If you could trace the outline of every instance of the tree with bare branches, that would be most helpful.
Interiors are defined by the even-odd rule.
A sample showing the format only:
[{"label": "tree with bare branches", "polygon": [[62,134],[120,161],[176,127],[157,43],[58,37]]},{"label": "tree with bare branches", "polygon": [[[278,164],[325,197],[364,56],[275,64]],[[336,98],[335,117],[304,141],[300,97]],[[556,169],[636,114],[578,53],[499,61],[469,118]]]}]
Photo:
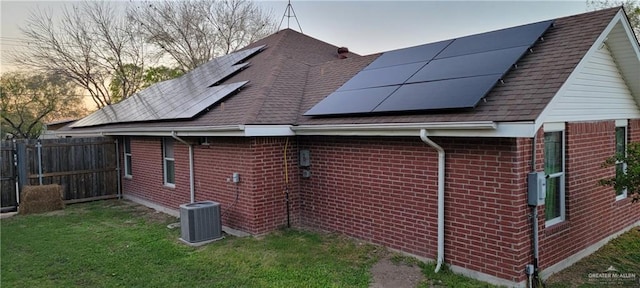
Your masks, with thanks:
[{"label": "tree with bare branches", "polygon": [[[124,3],[126,5],[115,5],[111,2],[83,2],[66,7],[61,19],[55,19],[46,11],[35,11],[28,20],[28,25],[21,29],[30,46],[25,50],[15,52],[14,60],[27,69],[59,74],[70,79],[90,95],[98,109],[126,98],[149,85],[151,81],[166,80],[188,71],[218,56],[232,52],[275,31],[275,20],[252,2],[241,0],[219,1],[166,1],[162,2],[153,1]],[[159,59],[168,59],[175,61],[176,67],[157,66]],[[175,68],[181,69],[183,73],[176,73]],[[149,73],[156,76],[149,77]]]},{"label": "tree with bare branches", "polygon": [[17,138],[37,138],[41,133],[46,121],[81,117],[86,112],[82,104],[82,96],[78,94],[74,84],[68,82],[62,75],[52,74],[29,74],[17,72],[4,73],[0,78],[0,128],[2,137],[9,134]]},{"label": "tree with bare branches", "polygon": [[22,32],[30,45],[29,49],[17,52],[14,58],[18,64],[44,72],[60,74],[70,79],[89,94],[98,108],[114,103],[121,99],[114,99],[109,89],[109,83],[116,78],[122,83],[119,87],[122,89],[120,94],[124,98],[139,90],[142,84],[142,75],[128,73],[130,64],[140,67],[145,67],[144,42],[135,26],[131,27],[118,14],[115,7],[105,2],[83,2],[66,8],[60,19],[54,19],[49,12],[43,11],[33,12],[26,27],[22,27]]},{"label": "tree with bare branches", "polygon": [[253,2],[242,0],[216,1],[200,1],[196,0],[178,1],[165,0],[161,2],[155,1],[144,2],[128,11],[129,20],[139,24],[147,43],[154,45],[176,62],[181,69],[186,72],[216,57],[230,53],[276,31],[276,22],[270,13],[264,11]]}]

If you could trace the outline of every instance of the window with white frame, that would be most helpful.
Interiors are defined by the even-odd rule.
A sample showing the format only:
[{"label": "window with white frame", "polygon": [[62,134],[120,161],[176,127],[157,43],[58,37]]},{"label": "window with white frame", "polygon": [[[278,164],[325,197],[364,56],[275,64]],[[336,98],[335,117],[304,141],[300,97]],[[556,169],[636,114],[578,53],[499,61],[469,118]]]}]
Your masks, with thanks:
[{"label": "window with white frame", "polygon": [[163,164],[164,184],[167,186],[175,186],[175,170],[174,147],[174,143],[173,139],[167,138],[163,138]]},{"label": "window with white frame", "polygon": [[545,131],[544,136],[544,168],[547,179],[546,180],[545,218],[546,222],[546,226],[548,226],[561,222],[565,219],[565,172],[564,174],[565,150],[564,131]]},{"label": "window with white frame", "polygon": [[[627,143],[627,130],[626,121],[616,121],[615,136],[616,154],[626,155]],[[626,163],[619,161],[616,164],[616,178],[617,178],[626,173]],[[626,189],[617,189],[616,192],[616,199],[618,200],[623,199],[627,197],[627,193]]]},{"label": "window with white frame", "polygon": [[124,137],[124,166],[125,177],[132,177],[132,160],[131,147],[130,138],[128,137]]}]

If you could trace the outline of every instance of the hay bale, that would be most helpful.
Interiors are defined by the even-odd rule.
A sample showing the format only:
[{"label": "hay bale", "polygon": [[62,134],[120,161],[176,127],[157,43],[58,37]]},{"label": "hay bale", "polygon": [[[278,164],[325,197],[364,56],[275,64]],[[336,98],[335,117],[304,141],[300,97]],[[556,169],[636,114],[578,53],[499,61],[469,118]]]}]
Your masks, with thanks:
[{"label": "hay bale", "polygon": [[21,195],[21,201],[19,207],[19,214],[32,214],[64,209],[63,194],[61,185],[51,184],[52,185],[30,186],[24,186]]}]

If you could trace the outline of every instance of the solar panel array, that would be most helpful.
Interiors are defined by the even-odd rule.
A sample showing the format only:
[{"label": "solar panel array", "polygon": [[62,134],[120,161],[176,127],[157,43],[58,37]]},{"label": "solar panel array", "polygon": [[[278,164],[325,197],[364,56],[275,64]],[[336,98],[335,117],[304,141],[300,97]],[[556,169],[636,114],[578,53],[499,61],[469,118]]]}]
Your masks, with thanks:
[{"label": "solar panel array", "polygon": [[309,116],[402,112],[474,108],[523,55],[529,50],[551,25],[554,21],[545,21],[536,23],[402,49],[386,52],[354,76],[337,90],[318,103],[303,115]]},{"label": "solar panel array", "polygon": [[241,63],[245,60],[263,50],[265,45],[237,52],[216,58],[192,70],[181,77],[157,83],[137,93],[118,103],[107,106],[76,122],[70,127],[84,127],[115,123],[178,119],[188,119],[193,117],[244,86],[248,81],[219,85],[242,69],[248,66],[248,63]]}]

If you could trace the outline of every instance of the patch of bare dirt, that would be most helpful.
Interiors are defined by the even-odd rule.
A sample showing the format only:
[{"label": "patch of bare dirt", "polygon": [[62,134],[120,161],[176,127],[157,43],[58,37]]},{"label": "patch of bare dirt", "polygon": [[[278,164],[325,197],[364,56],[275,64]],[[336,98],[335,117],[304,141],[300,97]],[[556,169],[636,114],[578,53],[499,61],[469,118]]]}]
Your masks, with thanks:
[{"label": "patch of bare dirt", "polygon": [[385,288],[389,287],[398,288],[415,288],[424,280],[424,276],[422,273],[420,268],[416,264],[405,261],[397,261],[397,255],[390,253],[380,259],[370,270],[373,278],[373,282],[370,286],[370,288]]},{"label": "patch of bare dirt", "polygon": [[154,223],[169,223],[176,222],[177,218],[172,216],[156,210],[152,208],[147,207],[128,200],[118,200],[112,204],[112,208],[119,209],[124,211],[129,212],[136,217],[143,217],[147,221]]},{"label": "patch of bare dirt", "polygon": [[174,222],[179,221],[179,218],[174,217],[170,215],[155,210],[150,208],[146,208],[144,212],[144,216],[145,220],[150,221],[148,222],[161,223],[166,224]]}]

